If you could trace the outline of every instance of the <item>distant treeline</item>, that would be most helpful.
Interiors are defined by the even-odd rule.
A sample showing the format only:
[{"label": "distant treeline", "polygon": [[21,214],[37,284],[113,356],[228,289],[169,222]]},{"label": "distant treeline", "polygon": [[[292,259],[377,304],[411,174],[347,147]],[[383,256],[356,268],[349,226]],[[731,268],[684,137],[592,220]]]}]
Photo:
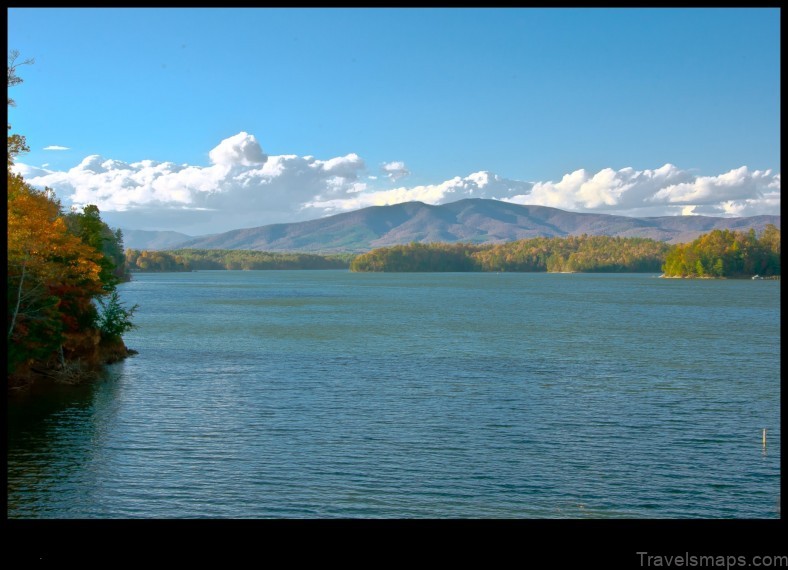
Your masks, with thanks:
[{"label": "distant treeline", "polygon": [[352,271],[420,272],[491,271],[514,272],[662,272],[668,277],[739,277],[756,275],[771,276],[780,274],[780,230],[773,225],[768,225],[759,239],[753,229],[746,233],[728,230],[714,230],[687,244],[672,245],[645,238],[629,238],[586,235],[548,238],[541,237],[494,245],[432,243],[428,244],[418,243],[379,248],[357,257],[349,264]]},{"label": "distant treeline", "polygon": [[666,277],[747,277],[755,275],[766,276],[780,275],[780,252],[781,232],[776,226],[769,224],[758,239],[755,231],[744,232],[727,230],[715,230],[699,237],[691,243],[675,245],[667,254],[663,268]]},{"label": "distant treeline", "polygon": [[628,238],[584,235],[554,238],[541,237],[500,244],[474,244],[418,243],[380,248],[356,257],[350,265],[351,271],[453,271],[560,272],[659,272],[671,245],[645,238]]},{"label": "distant treeline", "polygon": [[201,270],[257,270],[308,269],[347,269],[353,254],[320,255],[300,253],[275,253],[259,251],[244,250],[183,249],[163,251],[154,251],[126,249],[126,267],[131,272],[171,272]]},{"label": "distant treeline", "polygon": [[714,230],[687,244],[671,245],[651,239],[598,236],[539,237],[500,244],[439,243],[416,243],[378,248],[362,255],[346,254],[322,255],[299,253],[277,253],[243,250],[184,249],[164,251],[126,250],[126,267],[128,271],[156,272],[161,271],[288,269],[349,269],[356,272],[459,272],[482,271],[520,272],[662,272],[667,277],[714,277],[773,276],[780,275],[780,230],[769,224],[759,238],[754,231]]}]

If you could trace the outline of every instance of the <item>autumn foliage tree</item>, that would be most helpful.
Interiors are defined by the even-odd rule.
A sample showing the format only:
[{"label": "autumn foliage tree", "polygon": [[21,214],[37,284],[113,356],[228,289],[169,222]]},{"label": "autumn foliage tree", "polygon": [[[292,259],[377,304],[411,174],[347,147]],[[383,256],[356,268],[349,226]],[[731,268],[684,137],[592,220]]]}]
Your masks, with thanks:
[{"label": "autumn foliage tree", "polygon": [[90,300],[104,291],[100,277],[102,254],[69,232],[57,202],[50,191],[38,191],[23,181],[22,176],[8,172],[8,324],[9,368],[13,369],[25,357],[42,358],[62,344],[62,333],[76,331],[92,322],[97,313]]},{"label": "autumn foliage tree", "polygon": [[100,267],[100,278],[106,291],[110,292],[118,283],[129,280],[129,275],[125,267],[125,255],[122,242],[122,233],[119,229],[114,231],[101,219],[98,207],[94,205],[86,205],[81,212],[73,211],[65,216],[66,225],[71,233],[80,237],[84,243],[102,254],[101,258],[98,262]]},{"label": "autumn foliage tree", "polygon": [[[28,150],[22,135],[8,134],[8,170],[7,174],[8,204],[7,250],[8,256],[7,302],[8,312],[7,327],[9,379],[21,366],[37,364],[44,368],[54,365],[65,366],[64,348],[69,335],[79,335],[91,331],[103,332],[100,324],[107,320],[105,315],[97,310],[97,304],[103,307],[112,306],[112,295],[116,286],[125,277],[121,235],[113,233],[100,219],[98,208],[89,205],[80,213],[64,214],[60,203],[50,189],[36,190],[11,168],[17,155]],[[16,52],[9,55],[8,87],[21,83],[16,74]],[[116,296],[113,316],[118,322],[127,323],[130,312],[121,306],[119,315]],[[110,305],[97,302],[109,294]]]},{"label": "autumn foliage tree", "polygon": [[673,277],[746,277],[755,275],[768,276],[780,276],[780,229],[769,223],[759,238],[754,229],[747,232],[724,230],[714,230],[699,237],[691,243],[681,244],[672,249],[666,257],[663,269],[666,276]]}]

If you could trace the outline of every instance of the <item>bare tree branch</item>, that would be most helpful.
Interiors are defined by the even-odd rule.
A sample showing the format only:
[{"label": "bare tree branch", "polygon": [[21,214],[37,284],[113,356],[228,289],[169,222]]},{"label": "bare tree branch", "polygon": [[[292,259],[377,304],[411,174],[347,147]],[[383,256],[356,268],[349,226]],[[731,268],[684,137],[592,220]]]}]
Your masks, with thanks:
[{"label": "bare tree branch", "polygon": [[[10,50],[8,58],[8,65],[7,69],[8,75],[8,86],[9,88],[24,82],[16,73],[17,68],[21,65],[30,65],[36,62],[33,58],[29,58],[23,61],[17,62],[19,55],[19,50]],[[9,96],[8,101],[8,106],[15,106],[15,102]]]}]

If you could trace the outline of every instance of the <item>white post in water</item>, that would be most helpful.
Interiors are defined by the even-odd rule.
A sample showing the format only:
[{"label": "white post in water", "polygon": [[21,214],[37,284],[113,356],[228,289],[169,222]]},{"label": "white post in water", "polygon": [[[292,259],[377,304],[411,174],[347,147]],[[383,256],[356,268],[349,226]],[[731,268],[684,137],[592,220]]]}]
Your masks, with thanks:
[{"label": "white post in water", "polygon": [[766,439],[766,435],[767,429],[765,428],[763,428],[762,437],[762,441],[763,447],[766,447],[767,440]]}]

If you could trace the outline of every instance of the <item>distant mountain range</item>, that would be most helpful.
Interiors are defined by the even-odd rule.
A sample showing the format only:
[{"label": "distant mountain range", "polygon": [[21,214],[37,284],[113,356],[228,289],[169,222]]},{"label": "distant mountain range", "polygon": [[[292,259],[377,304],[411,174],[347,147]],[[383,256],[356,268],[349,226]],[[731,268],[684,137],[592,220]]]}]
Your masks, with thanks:
[{"label": "distant mountain range", "polygon": [[194,239],[194,236],[172,231],[157,231],[122,229],[124,247],[127,248],[145,250],[163,250],[172,248],[187,240]]},{"label": "distant mountain range", "polygon": [[179,248],[230,249],[324,253],[348,252],[359,253],[378,247],[417,242],[453,242],[496,243],[543,236],[554,237],[582,234],[649,238],[670,243],[690,242],[700,235],[715,229],[748,230],[753,227],[759,233],[770,223],[780,228],[780,216],[768,215],[737,218],[698,216],[671,216],[638,218],[604,214],[574,213],[544,206],[520,205],[489,199],[465,199],[459,201],[435,206],[417,202],[371,207],[304,222],[268,225],[252,228],[235,230],[209,236],[191,237],[175,232],[148,232],[124,230],[124,246],[139,249],[175,249]]}]

